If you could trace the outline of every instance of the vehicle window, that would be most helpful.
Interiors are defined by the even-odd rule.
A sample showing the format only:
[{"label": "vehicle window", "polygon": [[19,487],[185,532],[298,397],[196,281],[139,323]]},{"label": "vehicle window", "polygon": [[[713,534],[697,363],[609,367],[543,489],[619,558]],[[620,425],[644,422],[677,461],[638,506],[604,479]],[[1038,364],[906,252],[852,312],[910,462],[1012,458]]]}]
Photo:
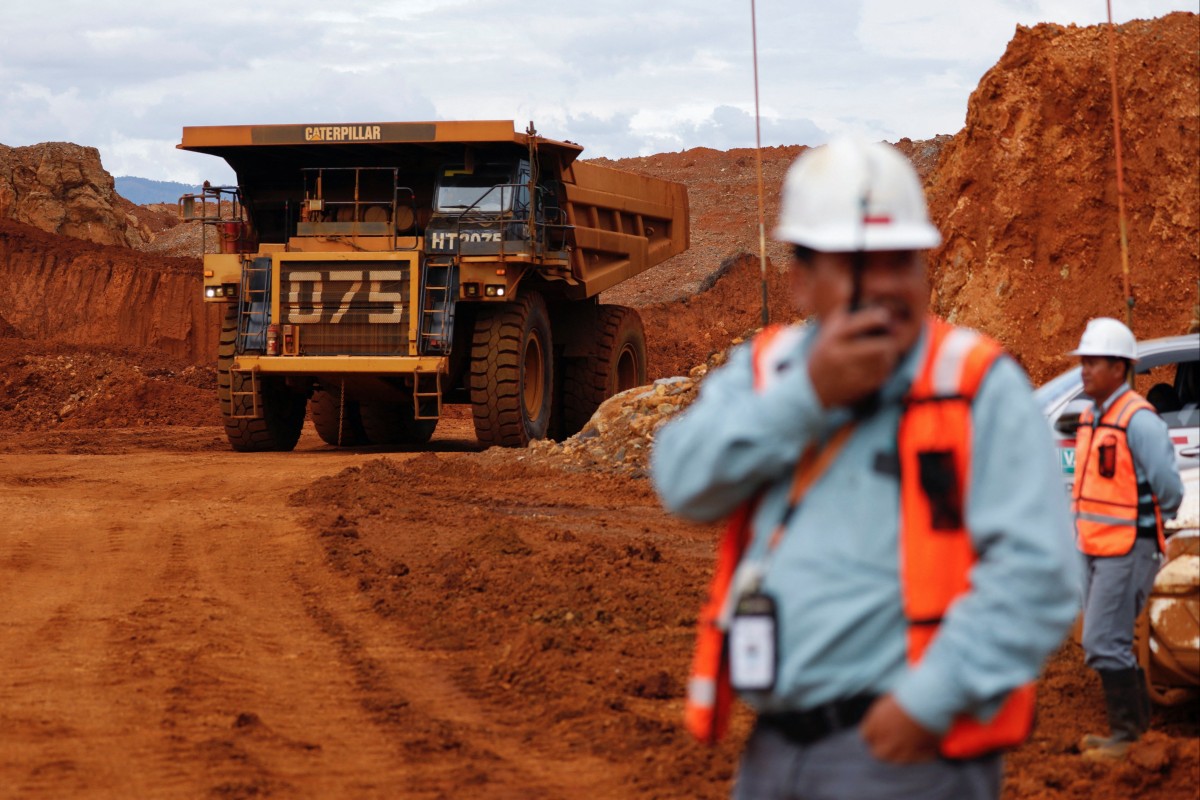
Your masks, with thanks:
[{"label": "vehicle window", "polygon": [[1193,404],[1190,408],[1183,409],[1176,411],[1160,412],[1160,415],[1171,429],[1200,427],[1200,409]]},{"label": "vehicle window", "polygon": [[1200,361],[1187,361],[1179,364],[1174,384],[1182,405],[1186,407],[1200,403]]},{"label": "vehicle window", "polygon": [[1139,370],[1139,374],[1135,377],[1135,389],[1147,399],[1160,414],[1178,411],[1182,405],[1175,386],[1177,369],[1177,364],[1165,364],[1156,366],[1144,371]]},{"label": "vehicle window", "polygon": [[512,203],[513,188],[502,186],[510,181],[508,174],[494,171],[478,171],[472,174],[454,175],[443,175],[437,191],[436,210],[441,211],[461,211],[469,209],[487,212],[498,212],[507,210]]}]

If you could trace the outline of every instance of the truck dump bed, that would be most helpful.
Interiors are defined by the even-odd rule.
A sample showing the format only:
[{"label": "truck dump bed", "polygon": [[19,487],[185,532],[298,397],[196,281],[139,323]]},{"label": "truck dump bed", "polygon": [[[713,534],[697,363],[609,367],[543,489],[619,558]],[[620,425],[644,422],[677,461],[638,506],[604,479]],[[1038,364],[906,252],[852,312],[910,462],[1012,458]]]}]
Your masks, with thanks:
[{"label": "truck dump bed", "polygon": [[547,276],[564,284],[564,294],[572,298],[592,297],[688,248],[688,215],[686,187],[677,183],[575,160],[584,149],[575,143],[548,139],[531,132],[517,132],[512,121],[361,123],[341,125],[277,125],[184,127],[180,149],[220,156],[236,171],[248,213],[255,218],[259,241],[285,243],[296,233],[303,196],[301,170],[335,167],[392,167],[410,187],[418,204],[430,203],[436,178],[446,164],[482,162],[491,157],[523,155],[538,167],[534,175],[558,184],[556,209],[567,225],[565,236],[570,266],[550,268]]}]

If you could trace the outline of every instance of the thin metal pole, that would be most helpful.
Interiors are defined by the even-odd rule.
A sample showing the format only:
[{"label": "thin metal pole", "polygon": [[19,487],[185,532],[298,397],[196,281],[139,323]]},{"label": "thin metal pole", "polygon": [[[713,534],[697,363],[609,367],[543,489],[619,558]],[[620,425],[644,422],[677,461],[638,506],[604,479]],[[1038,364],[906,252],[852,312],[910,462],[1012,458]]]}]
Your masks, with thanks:
[{"label": "thin metal pole", "polygon": [[1128,327],[1133,328],[1132,316],[1135,300],[1132,292],[1125,211],[1122,148],[1117,81],[1117,56],[1115,30],[1112,17],[1111,0],[1106,0],[1108,15],[1108,35],[1110,47],[1110,71],[1114,140],[1116,160],[1116,174],[1118,201],[1119,236],[1123,276],[1123,285],[1125,296],[1125,320]]},{"label": "thin metal pole", "polygon": [[767,270],[765,226],[764,194],[761,143],[758,66],[757,51],[756,14],[755,0],[751,0],[752,41],[755,110],[757,182],[761,285],[761,316],[762,326],[766,327],[769,323]]}]

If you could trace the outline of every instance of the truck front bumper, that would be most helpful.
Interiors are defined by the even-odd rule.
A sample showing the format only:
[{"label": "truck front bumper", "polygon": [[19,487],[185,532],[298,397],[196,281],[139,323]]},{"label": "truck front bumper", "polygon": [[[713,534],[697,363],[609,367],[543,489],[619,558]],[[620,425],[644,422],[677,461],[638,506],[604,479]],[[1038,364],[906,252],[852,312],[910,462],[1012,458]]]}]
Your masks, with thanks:
[{"label": "truck front bumper", "polygon": [[237,357],[231,367],[235,370],[284,375],[325,375],[348,374],[399,375],[422,373],[427,374],[448,372],[448,358],[432,356],[266,356],[244,354]]}]

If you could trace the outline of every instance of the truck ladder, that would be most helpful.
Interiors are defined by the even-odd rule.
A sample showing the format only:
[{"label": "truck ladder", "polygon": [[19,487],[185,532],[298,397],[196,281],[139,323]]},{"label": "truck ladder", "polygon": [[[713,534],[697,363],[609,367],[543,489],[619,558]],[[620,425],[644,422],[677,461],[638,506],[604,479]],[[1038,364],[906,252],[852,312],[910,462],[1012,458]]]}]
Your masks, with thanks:
[{"label": "truck ladder", "polygon": [[[260,386],[258,380],[258,368],[254,367],[250,369],[230,369],[230,419],[260,419],[262,415]],[[250,402],[240,405],[238,400],[248,398]],[[239,413],[238,408],[244,409]],[[249,413],[245,412],[248,407]]]},{"label": "truck ladder", "polygon": [[239,313],[237,343],[236,349],[239,354],[248,351],[264,352],[266,345],[266,331],[270,315],[271,257],[257,257],[243,268],[239,301]]},{"label": "truck ladder", "polygon": [[430,258],[426,261],[421,305],[419,353],[425,355],[449,353],[452,345],[455,299],[457,291],[457,267],[454,257]]},{"label": "truck ladder", "polygon": [[421,420],[440,419],[442,394],[440,371],[424,372],[419,370],[414,373],[413,399],[414,405],[414,419]]}]

